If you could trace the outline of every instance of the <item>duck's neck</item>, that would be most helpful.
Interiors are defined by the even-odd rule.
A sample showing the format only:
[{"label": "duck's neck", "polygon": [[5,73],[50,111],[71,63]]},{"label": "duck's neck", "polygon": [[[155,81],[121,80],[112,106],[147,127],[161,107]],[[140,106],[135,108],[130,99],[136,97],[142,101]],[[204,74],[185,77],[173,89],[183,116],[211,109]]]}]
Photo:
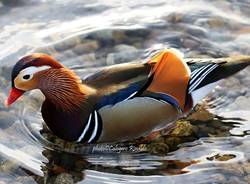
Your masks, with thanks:
[{"label": "duck's neck", "polygon": [[47,100],[51,101],[56,107],[61,109],[66,112],[74,112],[79,110],[86,105],[88,105],[84,103],[87,103],[86,99],[89,94],[94,93],[93,89],[87,86],[82,84],[80,78],[73,72],[65,68],[61,68],[59,69],[50,69],[43,73],[44,74],[40,76],[39,88],[45,96]]}]

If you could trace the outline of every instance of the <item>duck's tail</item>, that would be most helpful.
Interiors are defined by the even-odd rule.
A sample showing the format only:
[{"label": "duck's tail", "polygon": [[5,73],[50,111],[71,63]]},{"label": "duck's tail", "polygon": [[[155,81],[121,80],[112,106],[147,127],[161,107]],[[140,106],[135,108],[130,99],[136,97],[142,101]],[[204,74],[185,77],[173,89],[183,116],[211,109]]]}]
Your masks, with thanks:
[{"label": "duck's tail", "polygon": [[250,56],[236,56],[234,57],[223,58],[215,59],[185,59],[186,63],[187,63],[191,70],[191,75],[188,88],[188,93],[191,94],[194,102],[194,105],[200,100],[204,97],[217,85],[220,80],[228,77],[240,71],[250,65]]}]

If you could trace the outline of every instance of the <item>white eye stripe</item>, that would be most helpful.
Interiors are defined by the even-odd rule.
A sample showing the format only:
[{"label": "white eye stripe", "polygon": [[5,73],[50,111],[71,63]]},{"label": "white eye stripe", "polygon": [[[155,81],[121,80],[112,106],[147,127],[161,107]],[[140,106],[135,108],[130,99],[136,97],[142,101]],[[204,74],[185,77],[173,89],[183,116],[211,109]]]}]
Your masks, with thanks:
[{"label": "white eye stripe", "polygon": [[40,71],[46,70],[52,67],[49,66],[47,65],[39,67],[31,66],[26,68],[20,71],[20,74],[24,75],[22,76],[27,75],[34,75],[32,74],[36,73]]}]

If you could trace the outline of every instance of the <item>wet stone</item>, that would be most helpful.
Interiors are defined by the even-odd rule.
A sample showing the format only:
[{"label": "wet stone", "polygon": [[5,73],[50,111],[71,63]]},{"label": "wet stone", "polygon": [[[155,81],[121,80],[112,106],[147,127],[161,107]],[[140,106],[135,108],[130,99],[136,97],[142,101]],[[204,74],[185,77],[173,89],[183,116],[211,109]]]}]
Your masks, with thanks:
[{"label": "wet stone", "polygon": [[120,50],[122,48],[126,49],[125,51],[121,52],[112,53],[108,54],[107,59],[106,57],[107,63],[108,64],[116,64],[121,63],[130,62],[137,59],[139,55],[139,54],[136,48],[131,46],[129,46],[121,45],[117,47],[116,50]]},{"label": "wet stone", "polygon": [[73,176],[67,173],[62,173],[60,174],[56,177],[56,178],[54,182],[54,184],[73,184],[74,182],[74,181],[72,177]]},{"label": "wet stone", "polygon": [[[69,58],[70,59],[75,58],[76,54],[71,50],[67,50],[59,54],[62,55],[60,57],[60,61],[63,62],[67,59]],[[58,55],[57,58],[59,57]]]},{"label": "wet stone", "polygon": [[53,55],[54,57],[55,53],[57,53],[54,49],[53,45],[48,45],[50,46],[40,47],[36,48],[31,51],[33,53],[37,53],[35,52],[39,53],[43,53],[51,55]]},{"label": "wet stone", "polygon": [[180,13],[174,12],[176,13],[172,13],[166,17],[167,21],[171,22],[172,23],[177,23],[182,22],[183,18],[184,17],[182,13]]},{"label": "wet stone", "polygon": [[85,54],[81,56],[81,58],[83,62],[92,62],[96,61],[96,57],[95,53],[88,53],[90,54]]},{"label": "wet stone", "polygon": [[123,44],[121,44],[114,47],[115,52],[125,52],[134,53],[135,51],[135,54],[138,50],[134,47],[129,45]]},{"label": "wet stone", "polygon": [[172,32],[168,32],[168,34],[163,34],[156,38],[158,42],[162,43],[167,44],[170,46],[177,46],[182,44],[181,41],[181,34],[179,33]]},{"label": "wet stone", "polygon": [[205,121],[212,120],[214,117],[214,115],[207,110],[206,107],[206,106],[201,105],[197,105],[192,113],[188,115],[187,119],[190,120],[194,120]]},{"label": "wet stone", "polygon": [[207,157],[207,160],[212,161],[225,161],[230,160],[236,157],[235,155],[231,154],[227,154],[219,155],[221,154],[217,154],[211,157]]},{"label": "wet stone", "polygon": [[176,122],[176,126],[172,132],[169,134],[173,136],[183,137],[187,136],[191,136],[193,133],[192,124],[191,126],[190,122],[184,120],[180,120]]},{"label": "wet stone", "polygon": [[112,34],[113,40],[114,38],[115,43],[120,43],[124,42],[125,38],[126,40],[126,36],[124,32],[125,31],[119,30],[114,30]]},{"label": "wet stone", "polygon": [[165,154],[169,152],[169,148],[167,144],[163,143],[159,143],[161,142],[157,143],[153,143],[148,145],[147,148],[148,151],[153,154]]},{"label": "wet stone", "polygon": [[125,30],[125,34],[129,37],[139,37],[146,38],[148,35],[149,37],[150,31],[149,29],[132,29],[130,30]]},{"label": "wet stone", "polygon": [[99,41],[97,42],[103,47],[108,46],[112,46],[114,42],[112,34],[112,30],[111,29],[107,29],[105,30],[99,30],[95,32],[93,32],[87,35],[86,38],[87,39]]},{"label": "wet stone", "polygon": [[207,33],[206,29],[205,29],[201,27],[189,25],[186,29],[185,31],[191,35],[196,37],[200,37],[198,38],[202,37],[206,37]]},{"label": "wet stone", "polygon": [[77,45],[77,39],[75,38],[69,38],[71,39],[66,39],[55,44],[54,45],[54,49],[59,52],[71,49],[72,48]]},{"label": "wet stone", "polygon": [[76,47],[73,48],[73,52],[78,55],[81,55],[82,54],[96,51],[99,47],[98,42],[94,40],[92,41],[86,41],[86,42],[76,46]]},{"label": "wet stone", "polygon": [[167,137],[164,141],[168,146],[171,151],[177,149],[177,146],[182,142],[181,138],[177,137]]}]

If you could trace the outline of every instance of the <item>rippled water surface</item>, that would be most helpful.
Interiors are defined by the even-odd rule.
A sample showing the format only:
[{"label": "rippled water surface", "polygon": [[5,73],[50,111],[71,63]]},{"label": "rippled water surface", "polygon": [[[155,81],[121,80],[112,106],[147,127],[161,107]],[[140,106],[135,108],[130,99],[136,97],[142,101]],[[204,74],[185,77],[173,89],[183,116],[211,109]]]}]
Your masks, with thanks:
[{"label": "rippled water surface", "polygon": [[216,0],[209,1],[175,0],[165,1],[157,0],[129,1],[107,0],[74,1],[64,0],[22,0],[1,0],[0,5],[0,85],[1,89],[0,100],[0,175],[1,183],[126,183],[250,183],[250,87],[250,67],[234,76],[224,81],[193,111],[191,115],[178,122],[179,129],[170,135],[156,138],[152,141],[139,140],[129,143],[107,144],[83,146],[64,142],[56,138],[48,132],[42,121],[39,109],[43,98],[39,91],[29,92],[12,107],[8,109],[3,106],[10,84],[10,74],[12,67],[19,57],[31,52],[43,52],[48,53],[55,57],[65,65],[73,69],[82,77],[86,76],[105,66],[135,60],[142,57],[146,49],[162,46],[177,48],[183,52],[186,57],[221,57],[242,54],[250,55],[250,2],[244,0],[240,1],[232,0],[228,1]]}]

